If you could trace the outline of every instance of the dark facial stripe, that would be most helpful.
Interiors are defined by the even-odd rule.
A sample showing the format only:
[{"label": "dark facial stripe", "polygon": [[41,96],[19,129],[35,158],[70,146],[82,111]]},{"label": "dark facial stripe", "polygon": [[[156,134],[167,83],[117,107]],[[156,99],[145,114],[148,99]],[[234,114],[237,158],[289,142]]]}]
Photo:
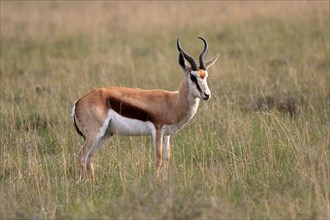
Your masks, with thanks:
[{"label": "dark facial stripe", "polygon": [[193,83],[195,83],[196,86],[199,92],[202,93],[201,89],[198,83],[198,81],[196,77],[197,76],[195,76],[191,74],[190,76],[190,80],[191,79]]},{"label": "dark facial stripe", "polygon": [[201,93],[202,93],[202,91],[197,81],[195,83],[198,91]]},{"label": "dark facial stripe", "polygon": [[153,117],[150,114],[150,113],[145,110],[133,105],[133,104],[121,101],[121,100],[115,97],[110,97],[107,101],[108,106],[119,114],[123,116],[128,118],[135,119],[142,121],[153,121]]}]

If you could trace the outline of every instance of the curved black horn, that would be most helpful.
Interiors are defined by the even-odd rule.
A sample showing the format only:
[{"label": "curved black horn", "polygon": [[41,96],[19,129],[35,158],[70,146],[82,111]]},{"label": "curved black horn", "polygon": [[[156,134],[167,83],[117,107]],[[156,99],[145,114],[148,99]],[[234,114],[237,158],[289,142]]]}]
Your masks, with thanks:
[{"label": "curved black horn", "polygon": [[187,54],[182,48],[180,44],[180,38],[178,38],[177,43],[177,47],[180,52],[182,52],[185,58],[190,64],[193,71],[197,71],[198,69],[197,63],[194,58]]},{"label": "curved black horn", "polygon": [[200,39],[204,42],[204,50],[202,52],[199,57],[200,67],[201,69],[206,70],[205,62],[204,58],[205,59],[206,54],[208,51],[208,45],[205,39],[201,37],[197,37]]}]

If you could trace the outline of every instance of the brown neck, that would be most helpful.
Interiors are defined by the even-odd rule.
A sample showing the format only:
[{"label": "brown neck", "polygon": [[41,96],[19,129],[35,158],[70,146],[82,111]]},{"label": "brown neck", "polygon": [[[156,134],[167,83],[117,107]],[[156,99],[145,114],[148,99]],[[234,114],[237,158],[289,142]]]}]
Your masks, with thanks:
[{"label": "brown neck", "polygon": [[178,118],[183,118],[192,108],[196,108],[196,103],[198,108],[199,100],[193,97],[190,92],[189,83],[187,78],[184,78],[181,83],[180,86],[179,90],[175,98],[174,104],[176,105],[172,108],[174,111]]},{"label": "brown neck", "polygon": [[179,109],[183,107],[186,107],[186,105],[189,105],[189,84],[187,79],[185,78],[184,78],[181,83],[179,89],[178,94],[176,98],[176,103]]}]

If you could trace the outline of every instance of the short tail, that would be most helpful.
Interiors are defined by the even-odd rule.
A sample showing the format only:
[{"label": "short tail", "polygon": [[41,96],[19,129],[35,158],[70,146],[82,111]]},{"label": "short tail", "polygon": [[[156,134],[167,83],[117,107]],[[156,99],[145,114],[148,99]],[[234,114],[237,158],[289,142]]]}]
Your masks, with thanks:
[{"label": "short tail", "polygon": [[76,119],[74,115],[73,117],[74,125],[76,130],[78,134],[84,138],[86,141],[86,138],[84,134],[80,131],[76,123]]},{"label": "short tail", "polygon": [[75,110],[76,102],[75,102],[72,110],[72,114],[71,117],[72,115],[74,125],[76,130],[78,134],[84,138],[86,141],[86,137],[85,136],[78,127],[76,121]]}]

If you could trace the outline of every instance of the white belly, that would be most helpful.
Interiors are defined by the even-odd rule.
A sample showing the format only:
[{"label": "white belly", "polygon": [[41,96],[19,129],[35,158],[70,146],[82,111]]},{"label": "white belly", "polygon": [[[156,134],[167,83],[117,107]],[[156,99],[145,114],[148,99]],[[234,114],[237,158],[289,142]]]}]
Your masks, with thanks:
[{"label": "white belly", "polygon": [[108,115],[110,121],[108,129],[108,132],[115,134],[127,136],[151,135],[153,130],[155,129],[152,123],[147,121],[147,122],[142,121],[134,119],[127,118],[120,115],[113,110],[109,110]]}]

